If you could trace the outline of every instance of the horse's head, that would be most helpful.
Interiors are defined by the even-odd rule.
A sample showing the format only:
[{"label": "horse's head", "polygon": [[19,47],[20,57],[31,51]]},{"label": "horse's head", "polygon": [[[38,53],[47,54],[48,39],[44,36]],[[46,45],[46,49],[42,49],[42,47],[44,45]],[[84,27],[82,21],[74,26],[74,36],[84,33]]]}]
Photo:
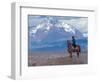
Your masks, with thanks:
[{"label": "horse's head", "polygon": [[67,40],[67,45],[70,46],[71,44],[70,40]]},{"label": "horse's head", "polygon": [[68,43],[71,41],[67,40],[67,44]]}]

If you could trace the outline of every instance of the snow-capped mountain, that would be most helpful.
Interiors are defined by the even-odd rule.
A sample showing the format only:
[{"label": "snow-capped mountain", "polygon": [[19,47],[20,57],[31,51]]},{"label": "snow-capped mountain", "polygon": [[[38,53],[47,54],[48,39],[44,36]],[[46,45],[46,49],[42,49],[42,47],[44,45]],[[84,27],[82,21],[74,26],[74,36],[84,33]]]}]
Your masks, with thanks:
[{"label": "snow-capped mountain", "polygon": [[49,42],[56,41],[62,39],[62,38],[67,40],[68,39],[72,39],[70,38],[74,35],[78,37],[78,38],[83,37],[85,37],[82,35],[84,34],[79,31],[79,30],[72,26],[68,24],[63,23],[53,24],[49,21],[51,20],[47,20],[47,21],[41,23],[35,27],[32,27],[30,30],[29,36],[30,34],[29,38],[31,35],[31,39],[33,39],[33,41],[39,42],[44,41],[42,42],[49,41]]},{"label": "snow-capped mountain", "polygon": [[[67,43],[66,42],[67,40],[71,40],[71,37],[74,36],[78,39],[81,39],[78,41],[78,45],[79,44],[85,48],[87,44],[87,32],[82,31],[78,29],[79,26],[80,26],[81,27],[80,25],[77,25],[72,24],[68,23],[62,21],[62,22],[57,20],[57,19],[52,17],[48,17],[41,19],[41,21],[38,20],[38,24],[33,24],[35,23],[35,19],[32,25],[32,23],[31,21],[31,25],[29,25],[28,31],[29,29],[29,33],[28,40],[29,38],[28,45],[29,46],[28,49],[32,51],[37,50],[41,51],[42,50],[66,50]],[[85,41],[83,40],[84,38],[85,40]]]}]

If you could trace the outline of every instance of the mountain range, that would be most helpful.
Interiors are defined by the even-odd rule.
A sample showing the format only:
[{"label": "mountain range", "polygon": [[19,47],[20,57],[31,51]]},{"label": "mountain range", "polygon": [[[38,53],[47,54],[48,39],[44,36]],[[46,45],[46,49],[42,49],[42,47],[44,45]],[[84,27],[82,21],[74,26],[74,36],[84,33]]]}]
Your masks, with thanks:
[{"label": "mountain range", "polygon": [[32,50],[52,50],[65,49],[67,44],[66,43],[67,40],[71,40],[71,37],[74,36],[77,38],[75,39],[84,40],[82,39],[87,39],[87,33],[83,33],[75,27],[69,24],[65,23],[60,23],[57,21],[53,21],[53,24],[51,18],[50,20],[43,21],[39,24],[37,26],[33,26],[29,27],[29,33],[28,38],[29,36],[28,41],[29,49]]}]

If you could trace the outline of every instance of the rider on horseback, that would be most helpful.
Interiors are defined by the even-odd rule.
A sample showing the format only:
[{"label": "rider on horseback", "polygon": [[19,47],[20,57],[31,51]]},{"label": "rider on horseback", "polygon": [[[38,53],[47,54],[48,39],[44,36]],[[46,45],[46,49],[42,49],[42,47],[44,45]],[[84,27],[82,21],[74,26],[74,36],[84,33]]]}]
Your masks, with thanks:
[{"label": "rider on horseback", "polygon": [[73,48],[76,48],[76,41],[74,36],[72,36],[72,44]]},{"label": "rider on horseback", "polygon": [[80,47],[80,45],[76,45],[76,41],[74,36],[72,36],[72,42],[69,40],[67,40],[67,43],[68,49],[67,49],[69,53],[71,58],[72,58],[72,53],[75,52],[77,53],[77,57],[79,57],[79,54],[81,50]]}]

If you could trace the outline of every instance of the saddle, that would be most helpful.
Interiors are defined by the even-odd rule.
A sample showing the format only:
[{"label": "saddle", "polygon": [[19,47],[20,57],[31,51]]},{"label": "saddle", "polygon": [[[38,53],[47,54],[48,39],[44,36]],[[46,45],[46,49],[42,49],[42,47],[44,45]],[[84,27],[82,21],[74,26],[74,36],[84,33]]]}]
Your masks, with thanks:
[{"label": "saddle", "polygon": [[78,50],[78,46],[76,44],[76,47],[72,46],[72,51],[75,52]]}]

